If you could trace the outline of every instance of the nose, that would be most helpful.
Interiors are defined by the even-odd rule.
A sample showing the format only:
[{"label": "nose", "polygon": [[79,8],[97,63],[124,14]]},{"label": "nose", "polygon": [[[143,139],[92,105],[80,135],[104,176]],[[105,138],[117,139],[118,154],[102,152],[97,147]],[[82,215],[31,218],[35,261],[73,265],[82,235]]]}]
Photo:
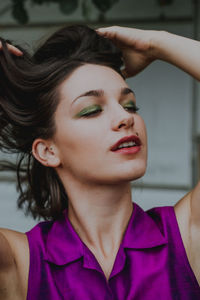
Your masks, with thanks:
[{"label": "nose", "polygon": [[117,131],[121,130],[121,128],[127,129],[133,127],[134,125],[134,118],[133,114],[130,113],[124,110],[121,106],[120,111],[115,112],[115,113],[112,120],[112,130]]}]

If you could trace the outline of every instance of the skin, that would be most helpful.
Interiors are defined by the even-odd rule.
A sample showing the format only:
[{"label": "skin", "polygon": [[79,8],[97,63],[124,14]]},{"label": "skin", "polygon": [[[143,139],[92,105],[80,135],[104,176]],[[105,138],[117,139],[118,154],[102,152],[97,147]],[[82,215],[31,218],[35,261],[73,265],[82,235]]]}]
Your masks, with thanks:
[{"label": "skin", "polygon": [[[55,136],[48,140],[36,139],[33,144],[33,155],[44,165],[54,167],[61,178],[69,196],[69,217],[72,224],[79,235],[95,255],[108,279],[117,252],[130,217],[132,212],[130,181],[140,177],[144,174],[146,167],[146,158],[147,150],[145,125],[139,114],[128,110],[125,106],[130,99],[134,104],[135,98],[133,94],[121,95],[121,90],[128,87],[126,82],[114,71],[106,67],[87,64],[77,69],[63,83],[60,87],[60,101],[55,116],[57,130]],[[177,66],[196,78],[200,81],[200,43],[195,41],[164,32],[146,31],[134,29],[117,27],[99,29],[99,33],[113,40],[123,51],[125,66],[124,74],[129,77],[138,73],[156,59],[161,59]],[[29,264],[29,252],[27,240],[24,234],[2,228],[0,236],[0,299],[26,299]],[[200,279],[199,269],[200,261],[200,183],[189,193],[175,205],[175,212],[184,244],[190,264],[199,283]],[[142,143],[141,151],[136,154],[128,156],[110,152],[110,147],[122,137],[131,135],[138,133]],[[88,106],[95,105],[95,109],[103,109],[93,116],[87,117],[80,116],[80,112]],[[82,94],[92,89],[105,91],[99,96],[78,97]],[[188,57],[188,51],[193,53]],[[72,104],[77,97],[79,98]]]}]

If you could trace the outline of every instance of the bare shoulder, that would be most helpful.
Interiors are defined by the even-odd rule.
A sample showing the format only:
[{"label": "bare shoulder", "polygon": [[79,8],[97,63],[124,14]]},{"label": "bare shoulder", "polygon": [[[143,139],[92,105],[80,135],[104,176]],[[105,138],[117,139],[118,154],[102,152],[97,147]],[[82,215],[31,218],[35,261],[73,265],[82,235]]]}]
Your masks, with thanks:
[{"label": "bare shoulder", "polygon": [[[12,299],[26,299],[26,295],[28,282],[29,260],[29,248],[27,239],[26,234],[8,229],[0,228],[0,282],[2,289],[0,289],[0,299],[11,299],[12,295],[15,297]],[[12,286],[10,285],[12,281]]]},{"label": "bare shoulder", "polygon": [[191,203],[191,193],[192,193],[191,191],[188,193],[181,199],[175,204],[174,208],[177,220],[182,237],[183,238],[187,235],[189,228],[188,228],[189,226],[191,214],[190,212],[191,208],[190,209]]},{"label": "bare shoulder", "polygon": [[28,242],[26,234],[21,232],[16,231],[4,228],[0,228],[0,233],[7,241],[12,250],[14,257],[15,255],[15,260],[23,252],[24,255],[28,250]]},{"label": "bare shoulder", "polygon": [[185,248],[189,262],[200,285],[200,267],[199,269],[200,263],[200,181],[193,190],[186,195],[176,204],[174,208],[181,235]]},{"label": "bare shoulder", "polygon": [[177,220],[181,227],[186,226],[191,226],[189,225],[195,226],[200,228],[200,180],[195,187],[195,188],[188,193],[181,199],[176,204],[174,207]]}]

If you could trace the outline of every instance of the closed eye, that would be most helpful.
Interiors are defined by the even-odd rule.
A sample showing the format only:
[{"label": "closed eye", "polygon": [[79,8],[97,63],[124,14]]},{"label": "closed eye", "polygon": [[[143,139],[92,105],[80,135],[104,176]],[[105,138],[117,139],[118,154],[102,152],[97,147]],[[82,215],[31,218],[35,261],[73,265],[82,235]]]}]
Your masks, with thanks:
[{"label": "closed eye", "polygon": [[124,109],[131,112],[136,113],[139,109],[133,101],[129,101],[129,102],[124,105],[123,104]]},{"label": "closed eye", "polygon": [[103,110],[99,109],[98,110],[94,110],[86,113],[83,115],[81,116],[85,117],[94,116],[101,112]]},{"label": "closed eye", "polygon": [[86,117],[90,116],[95,115],[102,111],[102,108],[98,105],[93,105],[88,107],[87,107],[80,111],[76,116],[79,117]]}]

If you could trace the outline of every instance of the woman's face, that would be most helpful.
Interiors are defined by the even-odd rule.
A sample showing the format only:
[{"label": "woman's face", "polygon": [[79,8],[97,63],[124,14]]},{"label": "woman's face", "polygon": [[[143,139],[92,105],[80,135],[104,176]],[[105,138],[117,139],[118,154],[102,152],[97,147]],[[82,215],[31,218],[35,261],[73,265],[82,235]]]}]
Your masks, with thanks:
[{"label": "woman's face", "polygon": [[[58,106],[55,114],[56,132],[53,138],[54,145],[56,146],[61,163],[57,169],[59,171],[66,175],[71,176],[76,180],[89,183],[110,184],[137,179],[145,173],[147,157],[147,148],[146,131],[144,122],[140,115],[136,112],[135,97],[122,77],[111,68],[103,66],[90,64],[87,64],[76,69],[60,86],[60,94],[61,100]],[[126,144],[124,149],[114,151],[112,148],[123,137],[131,137],[132,145],[137,145],[128,149]],[[137,134],[140,140],[137,139]]]}]

